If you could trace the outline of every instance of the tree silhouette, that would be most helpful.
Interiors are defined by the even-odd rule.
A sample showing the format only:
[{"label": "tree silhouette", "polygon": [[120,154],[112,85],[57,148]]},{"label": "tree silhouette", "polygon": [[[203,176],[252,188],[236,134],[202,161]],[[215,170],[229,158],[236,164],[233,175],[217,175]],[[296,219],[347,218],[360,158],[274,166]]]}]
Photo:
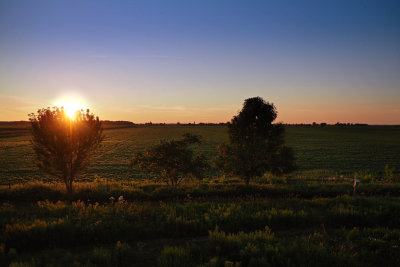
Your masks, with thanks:
[{"label": "tree silhouette", "polygon": [[189,148],[189,145],[197,144],[201,143],[199,136],[193,135],[187,133],[183,135],[183,140],[170,140],[172,141],[160,140],[159,144],[152,146],[144,152],[139,152],[135,153],[131,162],[131,167],[133,168],[138,167],[141,171],[151,172],[157,175],[157,177],[164,181],[175,190],[177,186],[183,179],[193,177],[200,178],[208,167],[208,164],[203,154],[200,154],[194,157],[192,149]]},{"label": "tree silhouette", "polygon": [[36,163],[38,167],[46,173],[61,179],[65,182],[67,193],[71,195],[73,191],[73,180],[86,169],[88,165],[90,156],[99,146],[104,137],[102,133],[102,127],[99,118],[90,113],[88,108],[85,113],[83,110],[77,111],[74,118],[69,118],[64,110],[56,107],[52,109],[48,108],[38,110],[37,114],[31,113],[30,117],[32,137],[32,144],[37,157]]},{"label": "tree silhouette", "polygon": [[295,170],[294,161],[295,159],[292,150],[284,145],[284,128],[282,124],[271,124],[277,118],[277,112],[275,107],[272,103],[266,102],[260,97],[245,99],[243,107],[237,116],[234,116],[228,126],[229,144],[222,143],[218,148],[219,154],[216,159],[216,165],[223,173],[227,174],[236,175],[244,179],[247,186],[252,177],[260,176],[269,171],[274,174],[281,175]]}]

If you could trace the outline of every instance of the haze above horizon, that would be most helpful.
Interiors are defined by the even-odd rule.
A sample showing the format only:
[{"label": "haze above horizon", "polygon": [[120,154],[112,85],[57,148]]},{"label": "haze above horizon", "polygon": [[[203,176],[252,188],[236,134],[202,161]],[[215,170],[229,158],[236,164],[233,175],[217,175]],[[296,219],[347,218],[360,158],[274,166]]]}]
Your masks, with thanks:
[{"label": "haze above horizon", "polygon": [[89,108],[103,120],[125,120],[137,123],[149,122],[226,122],[241,109],[244,99],[258,95],[275,104],[278,111],[278,120],[286,123],[343,122],[378,124],[400,124],[400,1],[201,1],[51,1],[5,0],[0,2],[0,121],[27,120],[28,114],[39,109],[73,101]]}]

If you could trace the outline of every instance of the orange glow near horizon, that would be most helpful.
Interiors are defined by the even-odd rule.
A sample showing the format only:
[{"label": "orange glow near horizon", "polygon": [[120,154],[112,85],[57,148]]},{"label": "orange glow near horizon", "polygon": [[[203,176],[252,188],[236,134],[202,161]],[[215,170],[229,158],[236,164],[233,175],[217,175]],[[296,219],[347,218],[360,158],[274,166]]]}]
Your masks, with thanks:
[{"label": "orange glow near horizon", "polygon": [[[189,105],[161,105],[158,103],[154,105],[143,105],[124,103],[118,105],[114,103],[107,105],[96,99],[92,99],[90,103],[78,94],[64,93],[53,101],[36,100],[32,99],[30,103],[24,99],[0,97],[0,106],[5,111],[0,114],[0,121],[12,121],[27,120],[27,115],[33,111],[45,107],[63,107],[68,117],[73,119],[77,110],[86,110],[89,106],[91,111],[102,120],[122,120],[131,121],[135,123],[144,123],[148,122],[159,123],[195,123],[213,123],[226,122],[231,120],[233,116],[237,114],[242,107],[242,101],[236,99],[234,104],[219,104],[209,105],[205,104]],[[275,104],[278,111],[278,116],[276,122],[293,123],[310,123],[315,122],[320,123],[324,122],[330,124],[338,122],[345,123],[392,124],[399,125],[400,111],[397,103],[387,101],[383,104],[378,105],[370,103],[341,103],[340,108],[334,103],[299,103],[301,104],[291,102],[273,99],[273,103]]]}]

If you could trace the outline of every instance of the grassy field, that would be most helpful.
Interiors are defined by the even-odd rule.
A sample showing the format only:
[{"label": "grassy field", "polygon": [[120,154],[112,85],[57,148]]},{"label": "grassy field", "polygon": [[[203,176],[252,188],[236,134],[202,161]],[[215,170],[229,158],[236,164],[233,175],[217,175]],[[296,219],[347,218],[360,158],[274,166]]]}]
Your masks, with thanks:
[{"label": "grassy field", "polygon": [[[339,176],[352,177],[355,172],[365,175],[370,174],[376,177],[383,176],[385,165],[400,171],[400,126],[343,126],[311,127],[289,126],[286,129],[286,139],[288,146],[292,147],[296,153],[299,170],[293,176],[304,177],[314,176],[327,177]],[[152,126],[150,127],[143,127],[112,129],[105,130],[106,139],[103,144],[103,148],[95,155],[89,170],[82,180],[92,180],[97,177],[112,180],[132,180],[146,178],[143,174],[129,169],[129,161],[135,151],[142,150],[162,138],[180,138],[183,133],[188,132],[203,136],[203,143],[195,149],[203,153],[211,160],[217,155],[216,147],[222,142],[227,141],[227,128],[223,126]],[[4,184],[25,182],[34,180],[49,181],[46,177],[38,171],[32,162],[33,154],[29,141],[29,132],[20,128],[15,129],[3,126],[0,130],[0,158],[1,162],[0,177],[0,183]],[[219,175],[215,170],[211,170],[210,176]]]},{"label": "grassy field", "polygon": [[[226,179],[218,182],[207,180],[197,184],[182,186],[178,192],[173,192],[164,185],[141,182],[126,184],[120,182],[106,183],[79,183],[71,201],[67,200],[62,184],[53,185],[40,183],[0,187],[1,204],[0,209],[0,266],[23,266],[398,266],[400,262],[400,184],[362,184],[357,197],[351,196],[351,184],[338,184],[266,185],[254,183],[248,188],[235,179]],[[113,195],[117,200],[120,193],[124,198],[113,202],[108,198]]]},{"label": "grassy field", "polygon": [[[400,170],[400,127],[391,126],[347,127],[287,127],[286,141],[296,152],[299,170],[289,177],[279,178],[267,175],[253,180],[248,188],[237,178],[219,176],[215,169],[203,180],[184,183],[175,192],[165,185],[149,180],[142,174],[127,167],[133,152],[144,149],[162,138],[179,138],[185,132],[202,135],[204,143],[195,149],[202,152],[211,160],[217,153],[216,146],[227,139],[226,126],[153,126],[147,127],[106,129],[104,146],[95,157],[87,174],[76,184],[73,196],[68,196],[62,183],[50,183],[32,164],[33,155],[29,142],[29,132],[23,129],[0,128],[1,183],[0,188],[0,266],[222,266],[400,266],[400,187],[398,171],[391,177],[384,165]],[[357,196],[353,196],[352,180],[325,178],[336,176],[363,178]]]}]

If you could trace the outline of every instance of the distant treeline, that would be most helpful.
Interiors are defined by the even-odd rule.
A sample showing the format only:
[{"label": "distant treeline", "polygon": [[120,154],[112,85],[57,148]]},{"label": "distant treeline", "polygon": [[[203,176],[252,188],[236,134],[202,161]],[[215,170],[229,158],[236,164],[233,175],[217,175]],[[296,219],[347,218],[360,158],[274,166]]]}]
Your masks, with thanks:
[{"label": "distant treeline", "polygon": [[322,126],[320,127],[329,126],[368,126],[368,124],[362,123],[342,123],[338,122],[334,124],[322,123],[318,123],[314,122],[310,124],[301,123],[295,124],[285,124],[283,125],[298,126]]},{"label": "distant treeline", "polygon": [[145,125],[143,126],[217,126],[219,125],[224,126],[222,125],[227,125],[227,122],[213,123],[203,123],[205,122],[197,123],[196,122],[190,123],[179,123],[181,122],[173,123],[161,123],[145,122],[147,123],[135,124],[136,125],[141,126]]},{"label": "distant treeline", "polygon": [[136,125],[133,122],[129,121],[113,121],[105,120],[103,121],[102,122],[102,126],[106,128],[123,127],[132,127]]},{"label": "distant treeline", "polygon": [[[197,123],[196,122],[190,123],[179,123],[181,122],[173,123],[155,123],[151,122],[141,123],[134,123],[130,121],[117,121],[103,120],[102,123],[105,128],[129,127],[148,126],[222,126],[227,125],[227,122],[213,123],[207,123],[203,122]],[[319,123],[314,122],[312,123],[296,123],[294,124],[284,123],[284,125],[291,126],[311,126],[315,127],[336,126],[369,126],[369,124],[361,123],[342,123],[338,122],[334,124],[323,123],[325,122]],[[0,121],[0,127],[26,127],[30,126],[30,121]]]},{"label": "distant treeline", "polygon": [[[121,122],[120,125],[123,125],[123,123],[126,123],[127,126],[223,126],[228,124],[228,122],[212,123],[206,123],[202,122],[198,123],[195,122],[191,123],[179,123],[181,122],[173,123],[157,123],[149,122],[143,123],[123,122]],[[369,124],[359,123],[342,123],[338,122],[334,124],[322,123],[318,123],[314,122],[309,124],[305,123],[299,123],[295,124],[283,123],[283,125],[292,126],[318,126],[322,127],[327,126],[369,126]],[[112,123],[119,124],[119,120],[114,122],[109,122]]]},{"label": "distant treeline", "polygon": [[30,124],[30,122],[28,121],[0,121],[0,126],[29,126]]},{"label": "distant treeline", "polygon": [[[126,126],[132,126],[136,125],[132,122],[128,121],[115,121],[104,120],[102,123],[104,127]],[[0,126],[30,126],[30,122],[28,121],[0,121]]]}]

